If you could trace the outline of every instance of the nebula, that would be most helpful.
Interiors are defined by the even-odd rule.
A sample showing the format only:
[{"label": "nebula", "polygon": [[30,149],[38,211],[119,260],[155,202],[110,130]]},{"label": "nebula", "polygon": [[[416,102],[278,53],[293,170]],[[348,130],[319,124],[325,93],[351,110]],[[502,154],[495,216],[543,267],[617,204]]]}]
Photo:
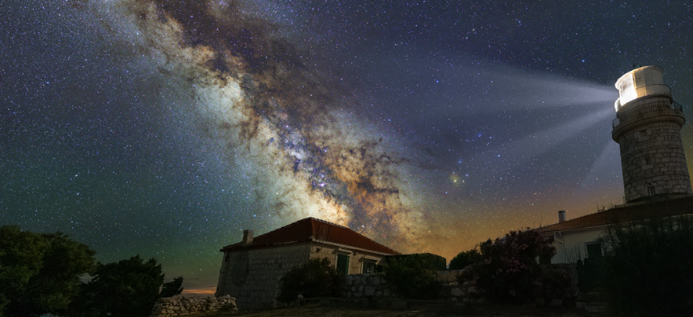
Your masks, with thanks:
[{"label": "nebula", "polygon": [[314,66],[319,58],[310,56],[310,52],[291,43],[280,25],[253,13],[261,11],[253,1],[187,1],[141,0],[112,3],[97,2],[95,12],[124,15],[110,21],[127,20],[136,27],[139,37],[137,50],[161,60],[158,69],[162,74],[184,80],[193,95],[194,108],[204,119],[202,130],[223,149],[230,164],[239,166],[251,162],[257,200],[278,218],[277,224],[282,225],[310,215],[346,226],[403,252],[421,248],[420,232],[430,230],[424,214],[416,207],[412,185],[407,183],[403,176],[416,166],[388,145],[382,132],[364,122],[352,109],[348,90],[331,79],[333,74]]}]

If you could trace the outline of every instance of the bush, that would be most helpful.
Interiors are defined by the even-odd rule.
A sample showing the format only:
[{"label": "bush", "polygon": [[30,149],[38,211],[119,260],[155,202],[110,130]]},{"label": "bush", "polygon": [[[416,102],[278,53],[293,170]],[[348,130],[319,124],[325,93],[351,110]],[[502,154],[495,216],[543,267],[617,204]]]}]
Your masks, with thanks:
[{"label": "bush", "polygon": [[167,297],[171,297],[182,293],[183,289],[182,285],[183,279],[182,275],[181,277],[174,278],[173,282],[164,283],[161,291],[159,297],[165,298]]},{"label": "bush", "polygon": [[557,288],[561,285],[569,285],[570,281],[568,275],[558,269],[545,272],[543,267],[537,262],[537,258],[554,256],[556,249],[551,245],[553,239],[543,237],[537,232],[528,229],[524,231],[512,231],[505,235],[502,239],[498,238],[494,241],[488,240],[479,245],[481,259],[472,265],[470,269],[459,275],[458,279],[460,283],[471,281],[475,282],[480,295],[495,302],[504,303],[522,303],[531,301],[537,296],[551,295],[543,291],[548,288]]},{"label": "bush", "polygon": [[473,250],[465,251],[460,253],[451,260],[449,267],[450,270],[460,270],[465,268],[477,262],[481,259],[481,255],[477,249],[471,249]]},{"label": "bush", "polygon": [[295,301],[299,293],[305,298],[331,296],[337,297],[339,293],[339,288],[342,282],[342,277],[339,275],[329,259],[324,258],[322,259],[311,259],[309,262],[294,268],[287,272],[280,280],[280,294],[277,299],[281,302],[288,303]]},{"label": "bush", "polygon": [[604,286],[609,296],[610,309],[618,316],[693,316],[693,226],[687,217],[664,219],[649,219],[632,223],[609,226],[609,234],[605,240],[607,255],[605,259],[607,269]]},{"label": "bush", "polygon": [[384,266],[383,264],[384,279],[392,286],[392,290],[398,295],[408,299],[433,299],[437,298],[442,288],[442,284],[437,279],[437,272],[440,268],[440,257],[445,265],[445,259],[436,255],[428,254],[416,254],[411,255],[387,257]]},{"label": "bush", "polygon": [[151,259],[145,262],[138,256],[128,259],[106,264],[98,263],[92,279],[89,283],[83,285],[79,300],[71,307],[70,316],[82,316],[86,317],[93,316],[134,317],[145,317],[149,315],[154,303],[159,297],[159,287],[163,284],[164,276],[162,272],[161,265],[157,264],[155,259]]},{"label": "bush", "polygon": [[2,226],[0,230],[0,317],[4,314],[11,316],[36,316],[49,313],[59,314],[65,311],[73,299],[79,292],[80,284],[80,276],[93,270],[95,264],[94,251],[87,246],[72,239],[67,235],[59,232],[52,234],[42,234],[23,231],[17,226]]},{"label": "bush", "polygon": [[432,270],[446,270],[446,259],[441,256],[429,253],[419,253],[417,254],[410,254],[394,255],[385,257],[383,262],[386,264],[390,261],[394,259],[400,260],[405,259],[406,263],[420,262],[424,265],[428,267]]}]

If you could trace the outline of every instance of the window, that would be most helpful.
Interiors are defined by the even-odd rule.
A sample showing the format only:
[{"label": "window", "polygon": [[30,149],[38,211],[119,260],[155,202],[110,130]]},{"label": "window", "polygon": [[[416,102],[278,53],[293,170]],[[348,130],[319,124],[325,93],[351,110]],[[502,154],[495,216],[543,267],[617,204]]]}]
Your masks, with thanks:
[{"label": "window", "polygon": [[656,193],[655,186],[648,186],[648,195],[655,195]]},{"label": "window", "polygon": [[646,156],[644,157],[645,161],[645,165],[651,165],[651,158],[650,156]]},{"label": "window", "polygon": [[588,258],[601,258],[602,256],[602,251],[601,244],[599,243],[590,243],[588,244],[587,245],[587,254]]},{"label": "window", "polygon": [[372,260],[363,260],[363,268],[362,273],[375,273],[376,261]]},{"label": "window", "polygon": [[228,253],[230,252],[226,252],[224,258],[224,262],[228,262],[230,254]]},{"label": "window", "polygon": [[347,255],[338,254],[337,257],[337,266],[336,268],[338,273],[343,276],[347,276],[349,272],[349,256]]}]

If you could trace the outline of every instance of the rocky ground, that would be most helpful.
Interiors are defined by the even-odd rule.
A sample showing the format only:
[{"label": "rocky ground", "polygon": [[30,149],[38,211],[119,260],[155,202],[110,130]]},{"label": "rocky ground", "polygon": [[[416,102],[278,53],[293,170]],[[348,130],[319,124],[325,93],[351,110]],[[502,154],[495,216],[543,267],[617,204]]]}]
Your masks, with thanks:
[{"label": "rocky ground", "polygon": [[260,317],[288,317],[292,316],[311,317],[401,317],[465,316],[474,317],[486,316],[509,317],[604,317],[607,315],[597,314],[591,314],[581,310],[559,307],[539,307],[531,305],[520,306],[487,305],[472,307],[460,312],[451,312],[447,310],[434,307],[421,307],[398,311],[390,310],[356,308],[352,307],[326,307],[315,304],[301,307],[293,307],[261,311],[244,311],[234,314],[222,312],[204,315],[187,315],[191,317],[216,317],[237,316]]}]

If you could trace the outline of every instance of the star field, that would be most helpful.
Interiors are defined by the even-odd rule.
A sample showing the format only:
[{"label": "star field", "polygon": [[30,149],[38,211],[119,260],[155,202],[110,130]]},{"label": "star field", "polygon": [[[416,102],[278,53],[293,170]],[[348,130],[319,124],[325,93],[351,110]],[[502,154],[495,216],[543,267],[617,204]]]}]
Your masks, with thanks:
[{"label": "star field", "polygon": [[[72,0],[68,1],[8,0],[0,7],[0,225],[15,224],[32,231],[65,232],[96,250],[99,261],[110,262],[136,255],[157,258],[169,278],[184,275],[187,290],[213,291],[218,275],[221,247],[239,241],[242,229],[254,229],[258,235],[310,215],[344,225],[403,252],[432,252],[449,258],[510,230],[556,223],[558,210],[566,210],[568,220],[623,201],[619,147],[611,138],[614,101],[619,97],[613,82],[636,65],[656,65],[664,68],[664,79],[689,120],[693,112],[692,5],[683,1],[605,1],[592,4],[570,1],[256,1]],[[691,175],[693,171],[693,129],[689,122],[681,131]]]}]

